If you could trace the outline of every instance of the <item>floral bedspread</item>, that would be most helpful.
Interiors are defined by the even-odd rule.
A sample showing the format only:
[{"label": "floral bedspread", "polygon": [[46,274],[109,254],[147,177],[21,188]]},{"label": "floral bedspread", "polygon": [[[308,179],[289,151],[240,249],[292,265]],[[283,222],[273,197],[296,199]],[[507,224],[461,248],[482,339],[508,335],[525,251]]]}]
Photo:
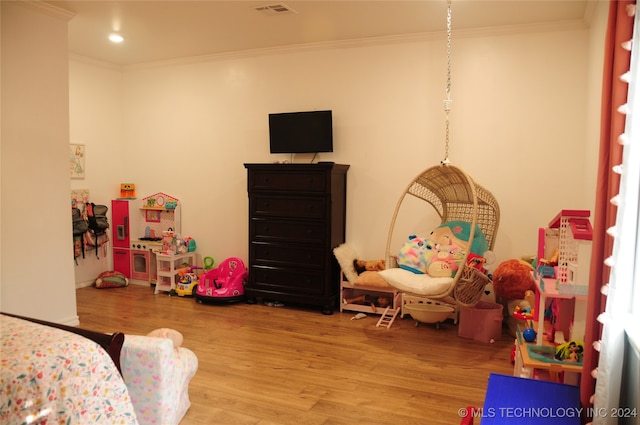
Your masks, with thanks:
[{"label": "floral bedspread", "polygon": [[107,353],[95,342],[70,332],[3,315],[0,320],[0,423],[4,425],[33,424],[43,425],[56,424],[108,424],[137,425],[136,416],[124,381]]}]

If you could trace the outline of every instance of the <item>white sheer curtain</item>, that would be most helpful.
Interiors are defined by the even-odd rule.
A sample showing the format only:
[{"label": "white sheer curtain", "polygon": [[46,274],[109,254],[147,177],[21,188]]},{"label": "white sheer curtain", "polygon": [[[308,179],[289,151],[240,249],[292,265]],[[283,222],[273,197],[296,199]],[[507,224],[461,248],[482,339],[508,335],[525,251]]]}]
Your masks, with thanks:
[{"label": "white sheer curtain", "polygon": [[[600,350],[598,367],[593,373],[597,376],[594,403],[593,424],[640,424],[639,398],[640,377],[638,373],[638,354],[640,350],[640,235],[639,231],[640,195],[640,47],[634,46],[631,55],[631,68],[622,78],[629,82],[627,104],[620,107],[620,112],[627,115],[624,134],[618,139],[623,145],[623,162],[611,171],[620,174],[620,193],[611,200],[618,206],[615,226],[606,232],[614,239],[612,255],[604,261],[611,269],[608,285],[603,286],[603,293],[607,296],[606,309],[597,319],[603,324],[602,339],[593,345]],[[639,25],[639,14],[635,14],[633,39],[637,40]],[[635,13],[635,7],[629,7],[630,14]]]}]

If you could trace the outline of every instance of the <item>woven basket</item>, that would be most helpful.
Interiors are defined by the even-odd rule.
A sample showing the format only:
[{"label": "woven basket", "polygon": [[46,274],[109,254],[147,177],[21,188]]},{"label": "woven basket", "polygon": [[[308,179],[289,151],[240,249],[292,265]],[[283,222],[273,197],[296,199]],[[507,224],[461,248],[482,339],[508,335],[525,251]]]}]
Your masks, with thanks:
[{"label": "woven basket", "polygon": [[[493,249],[500,219],[500,212],[499,205],[492,193],[477,183],[465,172],[460,168],[450,164],[430,167],[417,176],[408,184],[397,203],[390,225],[385,256],[388,267],[395,263],[395,253],[391,252],[392,237],[399,211],[406,196],[410,195],[426,202],[434,208],[443,223],[456,220],[464,221],[471,224],[471,229],[475,229],[476,225],[481,229],[487,241],[489,250]],[[459,268],[449,289],[441,294],[429,297],[438,299],[453,296],[458,304],[468,306],[473,306],[480,300],[485,286],[489,281],[488,277],[478,270],[470,267],[466,266]],[[474,232],[472,230],[468,243],[470,247],[473,242]],[[463,264],[467,264],[468,253],[463,260]]]},{"label": "woven basket", "polygon": [[468,266],[463,268],[464,269],[454,288],[454,297],[458,304],[470,307],[474,306],[481,298],[484,292],[485,287],[489,280],[488,276],[476,269]]}]

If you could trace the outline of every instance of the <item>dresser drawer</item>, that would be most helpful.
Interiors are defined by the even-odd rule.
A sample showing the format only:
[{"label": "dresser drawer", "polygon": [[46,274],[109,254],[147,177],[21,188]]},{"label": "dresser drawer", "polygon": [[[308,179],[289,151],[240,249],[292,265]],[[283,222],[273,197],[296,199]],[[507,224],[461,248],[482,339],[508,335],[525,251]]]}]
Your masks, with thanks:
[{"label": "dresser drawer", "polygon": [[325,250],[320,246],[283,244],[257,242],[250,243],[250,256],[256,264],[265,265],[283,265],[294,266],[302,268],[314,267],[318,269],[323,269],[325,262]]},{"label": "dresser drawer", "polygon": [[258,191],[266,191],[270,192],[277,191],[285,191],[311,193],[320,193],[327,192],[328,178],[325,170],[309,171],[299,171],[292,169],[288,171],[253,170],[249,173],[248,188],[249,192]]},{"label": "dresser drawer", "polygon": [[254,241],[288,242],[307,243],[324,245],[326,239],[325,222],[311,222],[288,220],[290,221],[259,219],[252,219],[250,222],[250,233]]},{"label": "dresser drawer", "polygon": [[260,196],[256,195],[250,197],[250,212],[253,217],[260,216],[291,218],[300,218],[323,219],[326,215],[326,200],[321,197],[302,198],[298,197],[282,197]]},{"label": "dresser drawer", "polygon": [[283,291],[289,293],[321,295],[324,291],[324,276],[316,271],[309,271],[287,268],[268,267],[257,265],[252,265],[250,271],[250,283],[251,289],[257,289],[272,292],[279,292]]}]

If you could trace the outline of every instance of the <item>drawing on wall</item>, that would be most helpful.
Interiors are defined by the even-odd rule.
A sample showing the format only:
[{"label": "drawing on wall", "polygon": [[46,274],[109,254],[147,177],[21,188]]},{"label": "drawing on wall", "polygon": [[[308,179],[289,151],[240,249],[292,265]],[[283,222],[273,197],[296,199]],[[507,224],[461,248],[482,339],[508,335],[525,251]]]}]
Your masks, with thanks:
[{"label": "drawing on wall", "polygon": [[70,175],[72,179],[83,179],[85,176],[85,146],[81,144],[70,144]]}]

